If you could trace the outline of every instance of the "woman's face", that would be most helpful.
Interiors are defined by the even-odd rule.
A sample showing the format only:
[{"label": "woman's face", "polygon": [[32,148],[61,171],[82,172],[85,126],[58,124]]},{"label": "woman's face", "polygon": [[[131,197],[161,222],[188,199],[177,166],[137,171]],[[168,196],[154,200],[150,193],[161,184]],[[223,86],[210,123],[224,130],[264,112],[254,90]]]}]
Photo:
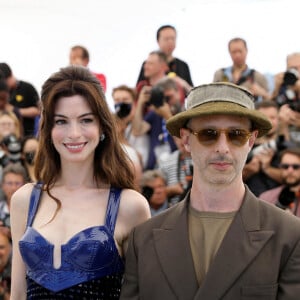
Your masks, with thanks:
[{"label": "woman's face", "polygon": [[101,131],[98,119],[93,113],[85,98],[80,95],[60,98],[56,104],[54,115],[54,124],[51,135],[53,144],[60,156],[62,164],[64,162],[82,163],[93,162],[95,149],[99,143]]},{"label": "woman's face", "polygon": [[11,134],[16,134],[16,130],[17,130],[15,122],[9,115],[5,115],[5,114],[0,117],[0,135],[3,137],[7,136]]}]

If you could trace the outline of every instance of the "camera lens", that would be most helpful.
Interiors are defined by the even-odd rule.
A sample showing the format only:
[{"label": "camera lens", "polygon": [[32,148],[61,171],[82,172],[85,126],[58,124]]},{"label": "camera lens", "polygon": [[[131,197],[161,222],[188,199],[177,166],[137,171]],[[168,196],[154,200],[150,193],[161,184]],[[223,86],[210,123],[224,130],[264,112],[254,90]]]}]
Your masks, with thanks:
[{"label": "camera lens", "polygon": [[294,85],[298,79],[299,78],[299,74],[297,70],[298,69],[292,68],[288,70],[284,73],[283,84],[286,85]]},{"label": "camera lens", "polygon": [[158,108],[159,107],[163,105],[164,101],[164,92],[162,88],[160,87],[153,87],[151,91],[149,102],[151,104]]}]

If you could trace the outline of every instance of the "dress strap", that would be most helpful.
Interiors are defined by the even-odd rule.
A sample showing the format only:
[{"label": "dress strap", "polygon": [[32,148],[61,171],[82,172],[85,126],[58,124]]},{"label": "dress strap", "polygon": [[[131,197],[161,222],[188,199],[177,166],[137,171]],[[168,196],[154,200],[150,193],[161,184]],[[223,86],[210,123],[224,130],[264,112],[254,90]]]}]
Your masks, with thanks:
[{"label": "dress strap", "polygon": [[115,226],[118,214],[118,212],[120,201],[120,197],[122,189],[118,188],[111,188],[110,191],[107,208],[106,215],[106,219],[105,224],[110,230],[113,235],[115,227]]},{"label": "dress strap", "polygon": [[27,227],[32,225],[38,206],[40,197],[42,190],[42,184],[40,183],[38,183],[34,185],[34,186],[31,193],[29,207],[27,221]]}]

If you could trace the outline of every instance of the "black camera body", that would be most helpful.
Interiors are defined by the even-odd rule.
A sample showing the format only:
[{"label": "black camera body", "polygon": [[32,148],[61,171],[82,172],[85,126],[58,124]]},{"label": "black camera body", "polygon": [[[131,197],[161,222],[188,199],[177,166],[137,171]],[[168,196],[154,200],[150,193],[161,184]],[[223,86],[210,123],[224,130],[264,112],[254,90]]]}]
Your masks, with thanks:
[{"label": "black camera body", "polygon": [[287,186],[283,188],[278,197],[278,201],[274,204],[278,207],[285,210],[285,209],[289,208],[290,204],[296,201],[296,196],[294,192],[290,190],[290,188],[291,187]]},{"label": "black camera body", "polygon": [[276,98],[276,103],[280,106],[287,104],[288,104],[291,109],[297,112],[300,112],[300,98],[292,88],[296,83],[299,78],[299,74],[297,70],[298,69],[292,68],[286,71],[283,76],[283,81],[281,86],[280,87],[279,92]]},{"label": "black camera body", "polygon": [[10,223],[11,225],[10,220],[10,214],[7,214],[7,213],[1,218],[0,219],[1,223],[2,221],[2,226],[4,226],[10,228]]},{"label": "black camera body", "polygon": [[277,138],[277,139],[269,141],[257,146],[253,147],[251,151],[249,153],[246,162],[246,164],[250,162],[255,155],[259,154],[263,151],[268,149],[272,149],[276,152],[280,152],[280,151],[284,150],[289,147],[293,145],[292,144],[285,140],[285,139],[284,135],[279,135]]},{"label": "black camera body", "polygon": [[21,157],[22,145],[20,139],[17,138],[14,134],[10,134],[10,135],[4,137],[1,142],[0,144],[3,149],[0,153],[0,164],[5,167],[8,163],[13,162],[17,162],[21,161]]},{"label": "black camera body", "polygon": [[297,70],[298,69],[293,68],[289,68],[284,74],[283,81],[283,85],[289,86],[288,85],[292,86],[295,85],[295,84],[299,78],[299,74]]},{"label": "black camera body", "polygon": [[151,89],[150,96],[150,98],[148,102],[149,104],[155,106],[157,108],[161,107],[164,104],[165,100],[164,91],[161,87],[155,86]]}]

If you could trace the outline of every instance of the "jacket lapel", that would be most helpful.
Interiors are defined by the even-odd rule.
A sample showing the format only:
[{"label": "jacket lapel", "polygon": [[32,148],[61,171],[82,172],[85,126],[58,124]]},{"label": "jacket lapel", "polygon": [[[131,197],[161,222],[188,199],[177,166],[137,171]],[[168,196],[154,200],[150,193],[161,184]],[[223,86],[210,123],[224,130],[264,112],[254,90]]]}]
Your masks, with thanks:
[{"label": "jacket lapel", "polygon": [[198,283],[196,278],[189,240],[187,221],[187,199],[178,204],[174,211],[174,213],[169,215],[163,225],[160,229],[154,229],[153,233],[155,246],[160,264],[169,284],[178,298],[179,299],[193,299],[194,296],[198,288]]},{"label": "jacket lapel", "polygon": [[260,229],[259,200],[254,197],[247,188],[244,201],[240,209],[237,213],[215,257],[205,278],[194,299],[196,300],[205,299],[221,299],[224,294],[244,270],[261,250],[274,233],[273,231],[263,231]]}]

